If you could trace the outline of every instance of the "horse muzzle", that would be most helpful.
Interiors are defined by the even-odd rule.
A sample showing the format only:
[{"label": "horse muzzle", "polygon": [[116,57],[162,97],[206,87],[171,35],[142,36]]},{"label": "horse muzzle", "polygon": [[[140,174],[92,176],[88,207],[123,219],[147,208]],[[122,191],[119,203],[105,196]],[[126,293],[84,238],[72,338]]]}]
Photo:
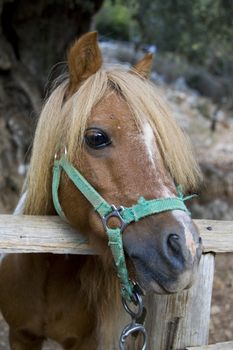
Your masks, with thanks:
[{"label": "horse muzzle", "polygon": [[123,236],[124,248],[133,265],[136,279],[145,291],[153,291],[160,294],[170,293],[174,293],[190,287],[195,279],[198,265],[202,251],[202,242],[196,227],[193,222],[187,214],[174,211],[164,213],[151,217],[146,218],[139,223],[133,224],[127,228]]}]

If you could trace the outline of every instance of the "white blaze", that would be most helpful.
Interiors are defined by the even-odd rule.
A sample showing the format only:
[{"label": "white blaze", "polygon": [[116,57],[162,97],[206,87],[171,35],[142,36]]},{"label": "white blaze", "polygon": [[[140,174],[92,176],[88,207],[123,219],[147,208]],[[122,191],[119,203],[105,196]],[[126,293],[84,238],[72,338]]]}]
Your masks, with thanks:
[{"label": "white blaze", "polygon": [[[151,162],[154,173],[154,176],[156,176],[156,167],[155,160],[159,161],[159,157],[157,156],[156,158],[156,152],[160,152],[155,141],[155,136],[152,128],[148,122],[146,122],[143,127],[143,140],[146,147],[147,152],[149,159],[150,163]],[[174,197],[174,195],[168,187],[164,185],[163,179],[158,179],[158,181],[160,185],[160,196],[164,198],[173,197]],[[159,164],[157,164],[158,168]]]},{"label": "white blaze", "polygon": [[153,165],[154,165],[155,151],[156,147],[155,138],[153,131],[149,123],[145,123],[144,127],[143,128],[143,137],[146,147],[149,157],[150,160]]},{"label": "white blaze", "polygon": [[196,253],[197,246],[193,238],[193,236],[189,228],[190,219],[188,215],[188,214],[179,210],[174,210],[172,212],[176,220],[182,225],[184,229],[184,233],[186,242],[186,245],[190,252],[193,257],[195,257]]}]

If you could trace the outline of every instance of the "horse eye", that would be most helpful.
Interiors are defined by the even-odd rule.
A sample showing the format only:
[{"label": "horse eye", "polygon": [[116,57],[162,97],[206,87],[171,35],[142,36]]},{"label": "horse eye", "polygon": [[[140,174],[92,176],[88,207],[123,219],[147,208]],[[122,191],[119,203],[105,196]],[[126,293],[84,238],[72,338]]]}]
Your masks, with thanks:
[{"label": "horse eye", "polygon": [[103,148],[111,144],[111,140],[110,139],[106,133],[100,129],[94,128],[89,128],[91,129],[87,129],[85,133],[85,141],[88,146],[94,149],[98,149]]}]

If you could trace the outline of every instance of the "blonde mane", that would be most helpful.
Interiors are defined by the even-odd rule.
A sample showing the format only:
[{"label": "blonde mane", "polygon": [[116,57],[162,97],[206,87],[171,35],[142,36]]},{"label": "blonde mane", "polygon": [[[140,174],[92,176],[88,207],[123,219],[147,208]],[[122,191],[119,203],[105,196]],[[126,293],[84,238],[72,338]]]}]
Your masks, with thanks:
[{"label": "blonde mane", "polygon": [[39,215],[49,214],[51,210],[51,176],[55,153],[62,152],[66,145],[70,162],[76,161],[81,152],[86,124],[93,108],[104,96],[109,88],[112,87],[119,91],[127,103],[139,128],[147,120],[153,129],[159,147],[166,166],[177,183],[181,184],[185,190],[195,188],[200,177],[198,165],[194,159],[191,147],[189,142],[172,116],[156,87],[148,81],[131,72],[116,69],[110,71],[100,70],[85,81],[74,95],[65,102],[65,95],[67,90],[68,80],[60,84],[52,93],[46,102],[39,119],[34,140],[29,172],[27,178],[27,196],[24,209],[24,214]]}]

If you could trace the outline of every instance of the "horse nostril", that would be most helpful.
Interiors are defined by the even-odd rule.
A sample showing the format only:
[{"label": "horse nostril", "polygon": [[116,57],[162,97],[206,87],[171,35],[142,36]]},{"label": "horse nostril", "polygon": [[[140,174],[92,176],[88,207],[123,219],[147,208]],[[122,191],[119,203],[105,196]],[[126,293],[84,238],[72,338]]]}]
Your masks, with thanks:
[{"label": "horse nostril", "polygon": [[176,234],[171,234],[168,236],[167,243],[170,248],[174,253],[179,254],[181,249],[180,240],[179,236]]}]

